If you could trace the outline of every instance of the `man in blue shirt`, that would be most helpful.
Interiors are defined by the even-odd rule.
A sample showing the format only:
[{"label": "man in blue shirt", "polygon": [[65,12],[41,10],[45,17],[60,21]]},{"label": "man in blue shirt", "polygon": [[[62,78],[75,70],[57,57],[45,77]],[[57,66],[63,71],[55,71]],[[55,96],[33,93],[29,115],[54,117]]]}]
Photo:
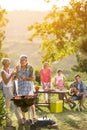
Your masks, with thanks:
[{"label": "man in blue shirt", "polygon": [[81,79],[80,75],[76,75],[75,77],[75,81],[73,83],[74,86],[76,86],[79,92],[79,94],[78,95],[74,94],[72,97],[73,102],[75,100],[79,100],[80,102],[80,106],[79,104],[80,111],[82,111],[82,107],[86,97],[86,91],[85,93],[86,87],[85,83],[81,80]]}]

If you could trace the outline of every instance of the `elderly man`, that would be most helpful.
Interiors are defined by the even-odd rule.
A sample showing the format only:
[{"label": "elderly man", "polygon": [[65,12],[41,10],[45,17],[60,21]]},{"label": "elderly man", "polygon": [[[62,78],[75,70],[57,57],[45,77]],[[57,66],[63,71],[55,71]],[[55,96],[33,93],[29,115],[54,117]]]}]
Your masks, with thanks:
[{"label": "elderly man", "polygon": [[[32,66],[28,64],[28,59],[26,55],[21,55],[20,58],[20,63],[17,67],[16,65],[16,72],[18,80],[18,95],[25,96],[23,97],[27,98],[27,96],[32,95],[34,95],[34,86],[33,81],[35,80],[34,75],[34,71]],[[32,118],[35,119],[35,106],[33,105],[31,106],[32,114]],[[25,116],[25,112],[22,112],[22,116],[24,117],[22,119],[25,123],[26,117]]]}]

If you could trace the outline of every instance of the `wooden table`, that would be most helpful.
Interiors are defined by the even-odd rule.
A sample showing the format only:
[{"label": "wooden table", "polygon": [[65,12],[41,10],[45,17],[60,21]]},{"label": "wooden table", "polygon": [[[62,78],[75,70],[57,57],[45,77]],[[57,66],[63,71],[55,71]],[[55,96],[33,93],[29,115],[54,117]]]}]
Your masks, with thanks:
[{"label": "wooden table", "polygon": [[[51,101],[51,96],[49,96],[50,98],[49,97],[49,102],[47,103],[43,103],[39,102],[39,94],[45,94],[43,93],[52,94],[62,94],[63,95],[68,93],[68,90],[47,90],[49,91],[45,90],[47,91],[42,90],[38,90],[38,91],[34,93],[38,95],[35,97],[37,97],[36,101],[37,99],[36,104],[37,108],[39,106],[47,106],[49,108]],[[63,100],[63,108],[64,106],[64,96],[62,96],[61,100]]]}]

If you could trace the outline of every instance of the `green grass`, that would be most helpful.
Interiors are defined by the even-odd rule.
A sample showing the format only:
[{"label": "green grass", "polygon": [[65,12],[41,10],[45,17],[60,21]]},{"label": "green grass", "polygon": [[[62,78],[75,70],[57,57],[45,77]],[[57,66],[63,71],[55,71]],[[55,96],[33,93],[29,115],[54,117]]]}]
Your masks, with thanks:
[{"label": "green grass", "polygon": [[[51,119],[55,120],[58,125],[59,130],[87,130],[87,111],[80,112],[74,111],[67,111],[69,110],[65,111],[64,111],[60,113],[51,113],[47,110],[49,109],[43,108],[41,109],[44,111],[36,111],[37,117],[42,117],[43,115],[47,115],[48,118],[53,118]],[[18,129],[18,125],[14,114],[13,117],[13,121],[14,119],[13,125],[17,127]]]},{"label": "green grass", "polygon": [[[37,118],[44,117],[42,116],[47,115],[47,117],[53,119],[58,125],[59,130],[87,130],[87,98],[85,102],[85,107],[86,107],[82,112],[75,110],[77,109],[71,110],[67,104],[63,105],[65,106],[65,109],[63,109],[63,112],[57,113],[51,113],[49,109],[46,107],[40,107],[40,109],[36,109],[36,112]],[[18,130],[18,127],[17,120],[13,111],[12,110],[12,114],[13,126],[16,126],[16,130]],[[43,130],[44,130],[44,128],[40,129]],[[26,129],[24,130],[28,130],[30,129]],[[54,100],[57,100],[57,96],[56,99]],[[26,115],[27,117],[27,112]],[[22,130],[21,128],[20,130]],[[42,100],[42,97],[41,98]]]},{"label": "green grass", "polygon": [[[37,118],[44,117],[42,116],[47,115],[47,117],[52,119],[57,123],[59,130],[87,130],[87,97],[85,102],[84,106],[85,104],[85,110],[84,108],[82,112],[76,110],[76,108],[73,110],[70,109],[68,105],[68,104],[65,103],[64,106],[65,107],[62,112],[58,113],[52,113],[49,111],[51,110],[46,107],[40,107],[40,109],[36,109],[36,114]],[[16,127],[16,130],[29,130],[29,128],[28,127],[30,126],[25,127],[26,126],[21,126],[21,128],[19,128],[17,121],[17,119],[15,115],[14,111],[11,107],[11,109],[12,115],[11,113],[13,123],[11,124]],[[52,100],[57,101],[58,99],[58,95],[54,96],[56,95],[52,95]],[[43,96],[41,93],[40,98],[41,103],[43,100]],[[45,129],[43,128],[40,130],[47,130],[49,129]],[[26,112],[26,116],[28,119],[28,115]],[[1,127],[0,130],[3,130]],[[53,130],[52,128],[51,130]]]}]

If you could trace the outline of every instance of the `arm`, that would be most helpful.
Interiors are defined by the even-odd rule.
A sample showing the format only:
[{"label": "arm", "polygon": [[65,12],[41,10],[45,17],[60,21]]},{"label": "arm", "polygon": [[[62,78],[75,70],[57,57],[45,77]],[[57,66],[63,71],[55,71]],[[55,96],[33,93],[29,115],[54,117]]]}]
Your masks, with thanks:
[{"label": "arm", "polygon": [[32,66],[28,66],[29,68],[28,72],[29,70],[29,77],[26,77],[26,80],[33,81],[35,80],[35,75],[34,70]]},{"label": "arm", "polygon": [[[28,76],[22,75],[20,75],[20,78],[24,80],[33,81],[35,80],[33,67],[32,66],[28,66],[27,69],[28,72],[29,70],[29,75]],[[18,78],[18,71],[20,68],[18,67],[20,66],[16,67],[16,74]]]},{"label": "arm", "polygon": [[49,89],[52,89],[51,80],[51,75],[52,71],[53,70],[49,69],[49,81],[50,85],[49,83]]},{"label": "arm", "polygon": [[40,72],[40,78],[41,84],[44,90],[44,86],[43,77]]},{"label": "arm", "polygon": [[11,78],[13,77],[14,73],[13,73],[7,78],[4,72],[1,72],[2,79],[5,84],[7,85]]}]

